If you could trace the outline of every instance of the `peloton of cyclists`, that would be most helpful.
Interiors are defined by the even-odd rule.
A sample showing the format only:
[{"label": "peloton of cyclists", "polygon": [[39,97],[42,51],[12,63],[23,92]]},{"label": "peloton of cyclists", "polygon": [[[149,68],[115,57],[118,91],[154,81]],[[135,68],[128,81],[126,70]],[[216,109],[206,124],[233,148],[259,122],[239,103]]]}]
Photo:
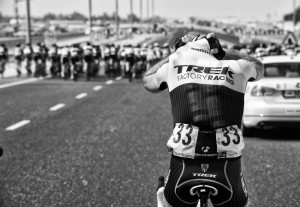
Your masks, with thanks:
[{"label": "peloton of cyclists", "polygon": [[[169,55],[170,51],[169,47],[166,43],[162,46],[157,43],[151,44],[136,44],[132,45],[128,44],[122,45],[111,44],[99,45],[92,45],[89,41],[85,45],[77,44],[64,46],[60,46],[53,44],[48,47],[43,42],[38,42],[34,45],[26,44],[23,46],[19,43],[17,43],[14,49],[14,57],[16,65],[17,76],[20,77],[22,74],[22,64],[27,73],[27,77],[33,74],[36,78],[40,76],[45,77],[49,71],[49,77],[60,77],[64,79],[77,79],[81,73],[86,73],[86,78],[87,80],[98,75],[100,68],[104,66],[105,75],[114,77],[120,75],[123,77],[129,77],[130,81],[134,78],[141,78],[144,72],[161,59]],[[0,73],[3,74],[5,66],[8,56],[3,43],[0,47],[0,60],[1,62]]]}]

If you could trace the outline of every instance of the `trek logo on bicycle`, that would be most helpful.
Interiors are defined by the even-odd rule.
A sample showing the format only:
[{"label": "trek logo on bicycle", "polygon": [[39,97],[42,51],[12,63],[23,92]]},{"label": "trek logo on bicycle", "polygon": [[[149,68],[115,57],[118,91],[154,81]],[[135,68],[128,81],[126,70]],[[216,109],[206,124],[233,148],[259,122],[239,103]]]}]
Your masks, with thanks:
[{"label": "trek logo on bicycle", "polygon": [[244,143],[242,133],[240,129],[235,125],[217,129],[214,131],[199,131],[199,127],[187,124],[181,123],[176,123],[171,136],[168,141],[167,146],[172,152],[173,155],[181,157],[193,159],[206,158],[232,158],[241,156],[242,151],[244,147]]}]

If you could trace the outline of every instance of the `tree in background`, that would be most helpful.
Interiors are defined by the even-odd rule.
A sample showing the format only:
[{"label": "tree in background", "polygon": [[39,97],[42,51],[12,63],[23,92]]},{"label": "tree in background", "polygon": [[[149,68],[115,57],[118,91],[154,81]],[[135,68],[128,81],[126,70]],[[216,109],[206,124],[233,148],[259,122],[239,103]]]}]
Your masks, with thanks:
[{"label": "tree in background", "polygon": [[190,22],[193,24],[195,23],[196,19],[195,17],[189,17]]},{"label": "tree in background", "polygon": [[130,22],[131,21],[131,17],[133,22],[140,22],[140,19],[136,16],[138,15],[132,14],[133,15],[129,14],[127,18],[128,22]]},{"label": "tree in background", "polygon": [[[289,13],[285,15],[284,15],[283,19],[285,20],[283,21],[293,21],[293,17],[294,13],[292,12],[293,13]],[[296,24],[299,20],[300,22],[300,8],[299,6],[296,10],[296,16],[295,21],[297,22],[295,22]]]}]

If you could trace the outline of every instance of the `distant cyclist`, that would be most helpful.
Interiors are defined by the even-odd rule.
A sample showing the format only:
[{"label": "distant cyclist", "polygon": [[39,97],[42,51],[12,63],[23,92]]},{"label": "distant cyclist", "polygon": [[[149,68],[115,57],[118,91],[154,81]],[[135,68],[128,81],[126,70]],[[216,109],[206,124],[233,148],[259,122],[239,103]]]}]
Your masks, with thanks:
[{"label": "distant cyclist", "polygon": [[82,66],[83,68],[82,63],[80,53],[78,45],[74,44],[70,49],[71,66],[70,71],[70,79],[76,81],[78,81],[77,80],[79,76],[80,71],[82,71],[81,68]]},{"label": "distant cyclist", "polygon": [[155,56],[154,55],[155,59],[155,63],[161,60],[162,56],[162,51],[160,45],[158,43],[154,43],[154,50],[153,48],[154,52]]},{"label": "distant cyclist", "polygon": [[60,60],[60,56],[58,52],[58,48],[56,44],[53,44],[49,49],[49,53],[48,51],[49,57],[48,57],[50,61],[50,73],[52,77],[56,77],[60,76],[61,68]]},{"label": "distant cyclist", "polygon": [[5,44],[3,42],[0,46],[0,77],[3,78],[5,69],[6,62],[8,61],[8,50]]},{"label": "distant cyclist", "polygon": [[[226,55],[215,35],[211,33],[207,35],[186,35],[176,43],[177,50],[171,55],[147,71],[144,77],[144,87],[151,92],[158,92],[168,88],[171,100],[173,120],[173,132],[167,144],[171,154],[170,168],[163,194],[163,202],[165,207],[196,207],[199,199],[201,185],[210,186],[213,190],[210,197],[212,204],[219,207],[244,207],[249,199],[241,167],[241,156],[244,145],[243,137],[240,127],[243,114],[245,89],[248,81],[261,79],[263,72],[263,66],[258,60],[245,54],[229,51]],[[222,60],[224,57],[232,60]]]},{"label": "distant cyclist", "polygon": [[20,77],[22,73],[21,70],[23,55],[23,51],[21,47],[21,44],[20,43],[16,43],[16,45],[14,51],[14,57],[16,61],[16,65],[17,77]]},{"label": "distant cyclist", "polygon": [[61,61],[61,66],[62,64],[61,71],[61,77],[65,79],[65,80],[69,78],[71,74],[71,59],[70,48],[69,46],[65,46],[61,48],[59,52],[60,53]]},{"label": "distant cyclist", "polygon": [[127,45],[127,46],[125,50],[125,74],[127,75],[129,82],[131,82],[133,77],[133,69],[135,61],[134,56],[134,52],[133,48],[131,44]]},{"label": "distant cyclist", "polygon": [[156,57],[154,50],[152,45],[148,45],[147,56],[147,70],[154,65]]},{"label": "distant cyclist", "polygon": [[33,59],[35,64],[34,77],[46,76],[46,60],[47,55],[45,54],[46,52],[44,47],[45,47],[42,43],[38,42],[33,47]]},{"label": "distant cyclist", "polygon": [[42,65],[41,72],[41,76],[45,77],[47,74],[46,69],[47,71],[47,62],[49,49],[48,48],[45,44],[46,43],[41,43],[41,57]]},{"label": "distant cyclist", "polygon": [[126,60],[125,62],[126,54],[126,49],[127,45],[123,45],[119,50],[118,53],[118,57],[120,68],[120,72],[122,77],[126,76],[125,75],[126,67]]},{"label": "distant cyclist", "polygon": [[118,55],[117,46],[116,48],[115,44],[111,44],[110,47],[110,58],[109,63],[111,66],[111,72],[113,75],[117,75],[118,66],[116,65],[118,65],[117,62],[117,53]]},{"label": "distant cyclist", "polygon": [[28,42],[23,49],[24,56],[26,63],[25,62],[25,67],[27,72],[27,76],[31,76],[32,72],[32,63],[31,65],[33,58],[33,50],[30,44]]},{"label": "distant cyclist", "polygon": [[88,43],[84,46],[84,59],[86,63],[86,80],[89,81],[93,75],[94,60],[93,49],[92,44],[91,46],[90,42],[86,42]]},{"label": "distant cyclist", "polygon": [[168,43],[164,43],[161,50],[162,52],[162,58],[166,58],[167,57],[171,54],[171,49],[170,51],[169,44]]},{"label": "distant cyclist", "polygon": [[112,70],[112,62],[110,48],[110,44],[105,44],[103,47],[103,54],[105,65],[105,73],[106,75],[110,75],[110,74]]}]

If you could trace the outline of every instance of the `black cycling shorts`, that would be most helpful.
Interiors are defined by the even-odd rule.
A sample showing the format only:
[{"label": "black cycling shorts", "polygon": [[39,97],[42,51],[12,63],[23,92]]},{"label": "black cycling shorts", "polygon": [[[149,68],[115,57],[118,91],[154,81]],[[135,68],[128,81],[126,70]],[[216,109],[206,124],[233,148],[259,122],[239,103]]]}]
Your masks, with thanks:
[{"label": "black cycling shorts", "polygon": [[169,174],[166,180],[166,184],[164,192],[164,205],[167,207],[196,207],[199,199],[197,195],[202,185],[208,185],[216,189],[215,195],[210,195],[210,200],[215,207],[244,207],[248,200],[248,196],[241,168],[241,158],[222,159],[210,160],[197,160],[179,157],[172,155],[170,165]]}]

